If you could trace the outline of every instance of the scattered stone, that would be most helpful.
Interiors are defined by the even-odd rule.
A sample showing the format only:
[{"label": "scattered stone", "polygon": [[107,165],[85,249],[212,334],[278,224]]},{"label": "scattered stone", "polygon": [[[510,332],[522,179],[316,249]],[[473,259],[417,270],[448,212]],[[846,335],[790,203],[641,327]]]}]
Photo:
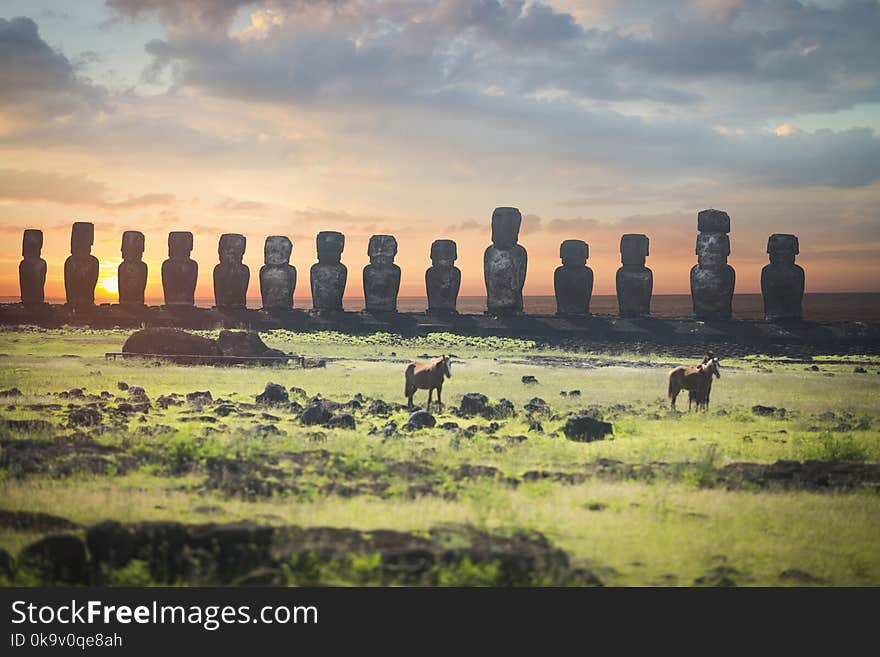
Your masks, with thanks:
[{"label": "scattered stone", "polygon": [[6,390],[0,391],[0,398],[9,398],[22,397],[22,392],[16,387]]},{"label": "scattered stone", "polygon": [[734,568],[726,566],[717,566],[702,576],[695,579],[693,584],[697,586],[726,587],[736,587],[736,582],[732,577],[741,573]]},{"label": "scattered stone", "polygon": [[611,423],[601,421],[587,415],[574,415],[568,419],[563,428],[563,432],[569,440],[584,442],[590,442],[604,439],[605,435],[613,435],[613,428]]},{"label": "scattered stone", "polygon": [[411,414],[405,427],[410,430],[416,430],[424,428],[433,428],[436,424],[436,419],[432,414],[424,410],[417,410]]},{"label": "scattered stone", "polygon": [[398,433],[398,425],[394,420],[390,420],[383,428],[382,432],[385,437],[390,437]]},{"label": "scattered stone", "polygon": [[545,400],[537,397],[531,399],[528,403],[524,405],[524,410],[530,413],[545,414],[549,414],[551,411],[550,407]]},{"label": "scattered stone", "polygon": [[331,411],[326,408],[325,404],[321,401],[315,401],[308,406],[303,413],[300,418],[303,425],[309,426],[316,425],[322,425],[329,421],[332,416]]},{"label": "scattered stone", "polygon": [[303,397],[307,397],[307,391],[302,388],[294,386],[290,386],[288,390],[290,394]]},{"label": "scattered stone", "polygon": [[809,367],[810,372],[811,371],[820,371],[820,368],[816,365],[814,364]]},{"label": "scattered stone", "polygon": [[332,416],[326,423],[326,428],[337,429],[341,429],[354,430],[356,427],[356,422],[354,416],[346,413]]},{"label": "scattered stone", "polygon": [[102,416],[100,412],[95,408],[88,406],[84,406],[73,409],[68,416],[68,422],[70,426],[97,426],[101,424]]},{"label": "scattered stone", "polygon": [[459,431],[459,426],[457,423],[449,421],[444,423],[440,424],[438,428],[446,430],[455,431]]},{"label": "scattered stone", "polygon": [[184,402],[172,396],[160,395],[156,400],[157,405],[162,409],[166,409],[170,406],[178,406],[183,405]]},{"label": "scattered stone", "polygon": [[20,568],[33,571],[45,582],[72,584],[83,584],[87,583],[88,566],[85,546],[82,540],[75,536],[66,534],[45,537],[25,547],[20,553],[18,562]]},{"label": "scattered stone", "polygon": [[147,394],[145,390],[142,386],[136,385],[131,385],[127,390],[130,397],[137,399],[147,399]]},{"label": "scattered stone", "polygon": [[198,405],[209,404],[213,402],[212,392],[208,391],[196,391],[186,394],[186,401],[191,404]]},{"label": "scattered stone", "polygon": [[270,424],[257,424],[247,431],[247,432],[262,437],[283,435],[283,432],[274,425]]},{"label": "scattered stone", "polygon": [[599,502],[590,502],[584,505],[586,509],[592,511],[601,511],[607,509],[607,504]]},{"label": "scattered stone", "polygon": [[543,433],[543,427],[540,422],[536,420],[532,420],[529,424],[529,430],[534,432]]},{"label": "scattered stone", "polygon": [[367,414],[377,416],[386,417],[392,413],[393,409],[391,405],[381,399],[374,399],[369,403],[367,410]]},{"label": "scattered stone", "polygon": [[487,396],[480,393],[466,393],[461,400],[459,409],[461,416],[468,417],[478,415],[485,415],[488,411],[488,405],[489,401]]},{"label": "scattered stone", "polygon": [[515,414],[515,408],[512,401],[505,399],[501,399],[498,403],[493,406],[491,410],[491,416],[495,418],[501,419],[513,417]]},{"label": "scattered stone", "polygon": [[793,582],[800,584],[819,584],[824,583],[823,579],[815,576],[805,571],[795,568],[782,571],[778,577],[781,581]]},{"label": "scattered stone", "polygon": [[581,396],[581,392],[579,389],[575,389],[570,391],[568,393],[570,397],[579,397]]},{"label": "scattered stone", "polygon": [[260,414],[260,419],[272,422],[276,422],[281,420],[281,417],[265,412]]},{"label": "scattered stone", "polygon": [[868,373],[866,369],[865,368],[860,366],[856,366],[854,369],[854,373],[861,374],[866,374]]},{"label": "scattered stone", "polygon": [[561,390],[559,394],[561,395],[559,396],[565,397],[568,395],[567,391],[563,390]]},{"label": "scattered stone", "polygon": [[260,404],[270,405],[285,404],[289,402],[289,394],[286,388],[279,384],[268,382],[265,387],[264,392],[256,396],[256,402]]},{"label": "scattered stone", "polygon": [[539,383],[537,378],[533,375],[523,375],[521,379],[522,383],[528,385],[535,384]]},{"label": "scattered stone", "polygon": [[784,418],[787,412],[785,408],[779,408],[770,406],[756,405],[751,409],[754,414],[764,417],[773,416],[782,419]]}]

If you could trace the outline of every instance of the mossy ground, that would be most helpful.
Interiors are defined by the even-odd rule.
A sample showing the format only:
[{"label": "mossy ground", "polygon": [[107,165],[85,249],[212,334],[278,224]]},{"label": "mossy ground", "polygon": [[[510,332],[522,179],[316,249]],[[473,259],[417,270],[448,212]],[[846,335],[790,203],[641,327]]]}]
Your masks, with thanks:
[{"label": "mossy ground", "polygon": [[[663,354],[581,353],[546,348],[529,341],[436,335],[412,340],[390,335],[355,337],[324,333],[299,335],[280,330],[261,335],[269,346],[329,360],[326,368],[198,367],[104,359],[104,352],[119,351],[128,331],[18,329],[0,332],[0,390],[17,387],[24,395],[0,400],[4,420],[46,420],[53,426],[29,430],[1,427],[0,509],[46,512],[85,525],[109,518],[122,521],[175,520],[191,523],[247,519],[268,524],[421,531],[445,523],[463,523],[484,529],[517,528],[538,531],[568,553],[573,564],[593,571],[608,585],[688,584],[720,569],[739,585],[801,584],[879,585],[880,577],[880,498],[876,486],[856,486],[843,491],[724,486],[713,475],[730,462],[818,461],[880,462],[880,361],[876,357],[815,359],[816,366],[761,356],[722,361],[722,378],[714,383],[709,413],[673,413],[665,403],[667,368],[686,359]],[[456,355],[436,429],[402,431],[408,412],[395,408],[387,418],[365,412],[370,399],[403,403],[403,368],[408,359],[443,353]],[[367,402],[342,409],[356,417],[355,431],[303,426],[290,407],[251,407],[268,380],[344,404],[360,393]],[[560,431],[568,415],[586,408],[614,424],[614,438],[585,444],[567,440]],[[459,417],[451,412],[466,391],[512,400],[518,415],[504,420]],[[600,458],[645,466],[654,477],[591,476],[568,480],[523,478],[526,472],[586,473]],[[116,411],[128,394],[116,388],[119,381],[144,387],[153,405],[146,414]],[[188,403],[159,409],[157,397],[210,389],[215,402],[200,408]],[[34,532],[0,529],[0,546],[14,554],[40,535]],[[102,417],[95,426],[67,426],[70,411],[94,403]],[[528,417],[522,407],[534,397],[545,399],[551,412]],[[757,404],[786,409],[764,417],[750,410]],[[235,408],[228,416],[215,413],[220,398]],[[247,465],[233,476],[221,465],[228,461]],[[402,428],[395,436],[382,435],[390,419]],[[59,397],[73,388],[83,389],[85,397]],[[522,384],[522,375],[535,375],[538,384]],[[294,394],[291,399],[306,405],[308,398]]]}]

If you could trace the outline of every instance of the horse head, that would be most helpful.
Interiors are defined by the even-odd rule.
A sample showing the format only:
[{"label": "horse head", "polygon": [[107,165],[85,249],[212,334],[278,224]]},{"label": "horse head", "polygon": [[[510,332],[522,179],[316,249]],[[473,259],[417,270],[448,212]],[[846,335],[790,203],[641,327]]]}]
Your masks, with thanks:
[{"label": "horse head", "polygon": [[441,356],[441,366],[443,374],[448,378],[451,378],[451,357],[445,354]]},{"label": "horse head", "polygon": [[712,356],[709,366],[716,378],[720,379],[720,360],[716,357]]}]

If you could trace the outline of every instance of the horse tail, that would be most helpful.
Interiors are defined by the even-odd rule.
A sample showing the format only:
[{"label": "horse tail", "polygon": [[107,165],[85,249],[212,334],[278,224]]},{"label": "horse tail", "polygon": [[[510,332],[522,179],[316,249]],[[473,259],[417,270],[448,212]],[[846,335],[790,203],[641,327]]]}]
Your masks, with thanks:
[{"label": "horse tail", "polygon": [[410,363],[405,370],[405,387],[404,396],[409,396],[412,388],[412,384],[415,368],[416,367],[415,363]]}]

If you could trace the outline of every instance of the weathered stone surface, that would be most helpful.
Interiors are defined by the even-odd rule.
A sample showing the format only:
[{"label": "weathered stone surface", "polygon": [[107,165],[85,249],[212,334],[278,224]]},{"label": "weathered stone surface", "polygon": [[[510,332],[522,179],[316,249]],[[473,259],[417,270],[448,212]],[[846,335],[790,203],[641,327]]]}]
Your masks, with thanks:
[{"label": "weathered stone surface", "polygon": [[71,254],[64,263],[64,279],[67,304],[76,307],[86,307],[94,305],[94,293],[98,278],[99,268],[99,262],[91,253],[91,248],[94,241],[94,225],[89,222],[75,222],[72,227],[71,240]]},{"label": "weathered stone surface", "polygon": [[433,265],[425,272],[425,279],[428,302],[428,313],[451,314],[456,312],[457,300],[461,282],[461,271],[453,265],[457,257],[457,244],[452,240],[443,239],[432,242],[430,255]]},{"label": "weathered stone surface", "polygon": [[44,303],[44,289],[47,270],[47,262],[40,257],[43,243],[43,234],[41,230],[33,229],[26,229],[23,234],[22,247],[22,254],[23,258],[19,265],[19,278],[22,303],[26,306],[37,306]]},{"label": "weathered stone surface", "polygon": [[85,546],[82,540],[75,536],[66,534],[45,537],[25,547],[19,555],[19,567],[35,573],[43,583],[86,584],[88,577],[88,567]]},{"label": "weathered stone surface", "polygon": [[333,415],[326,423],[327,428],[336,429],[341,429],[354,430],[356,427],[356,421],[354,416],[349,413],[342,413],[344,414]]},{"label": "weathered stone surface", "polygon": [[272,405],[285,404],[289,403],[289,394],[286,388],[282,385],[269,382],[262,393],[256,396],[256,402],[260,404]]},{"label": "weathered stone surface", "polygon": [[285,236],[271,236],[266,238],[264,249],[264,265],[260,270],[260,285],[263,308],[267,310],[290,310],[293,306],[293,297],[296,285],[297,275],[296,269],[289,264],[293,246],[289,238]]},{"label": "weathered stone surface", "polygon": [[462,416],[485,415],[489,408],[489,401],[487,396],[481,393],[467,393],[462,396],[460,407],[460,412]]},{"label": "weathered stone surface", "polygon": [[222,234],[219,241],[218,251],[220,262],[215,267],[213,273],[215,304],[218,309],[229,310],[245,309],[246,305],[246,298],[250,275],[249,269],[242,261],[246,247],[246,239],[244,235],[238,234]]},{"label": "weathered stone surface", "polygon": [[189,257],[193,247],[193,236],[191,232],[183,231],[169,232],[168,241],[168,248],[169,258],[162,263],[161,273],[165,304],[171,306],[193,306],[195,289],[198,276],[198,264]]},{"label": "weathered stone surface", "polygon": [[409,417],[406,425],[405,425],[408,430],[416,430],[424,428],[433,428],[436,424],[436,419],[430,412],[423,410],[415,410]]},{"label": "weathered stone surface", "polygon": [[138,231],[124,231],[122,238],[121,251],[123,259],[118,268],[118,283],[119,303],[123,305],[139,306],[144,304],[144,296],[148,273],[147,264],[142,261],[145,245],[145,237],[143,233]]},{"label": "weathered stone surface", "polygon": [[765,318],[769,320],[800,320],[803,315],[802,305],[805,285],[805,277],[804,270],[794,262],[799,252],[799,243],[796,235],[782,234],[772,234],[768,241],[767,251],[771,262],[762,269],[761,282]]},{"label": "weathered stone surface", "polygon": [[303,425],[310,426],[324,424],[329,421],[332,416],[332,412],[328,409],[326,404],[323,401],[319,400],[310,404],[305,410],[300,418]]},{"label": "weathered stone surface", "polygon": [[268,347],[262,340],[256,331],[239,331],[223,330],[218,334],[217,343],[223,356],[244,357],[281,357],[286,355],[283,351]]},{"label": "weathered stone surface", "polygon": [[560,257],[563,264],[554,271],[554,286],[558,315],[573,316],[581,316],[588,315],[592,293],[594,277],[591,269],[585,265],[589,255],[589,246],[583,240],[570,239],[562,242],[560,246]]},{"label": "weathered stone surface", "polygon": [[127,339],[122,348],[123,353],[174,355],[214,356],[222,355],[217,342],[211,339],[191,334],[178,329],[164,328],[149,328],[135,332]]},{"label": "weathered stone surface", "polygon": [[522,293],[527,271],[527,251],[517,243],[522,218],[519,209],[510,207],[499,207],[494,210],[492,217],[492,245],[487,248],[484,254],[484,277],[487,293],[487,309],[490,314],[498,315],[521,314],[523,310],[523,297]]},{"label": "weathered stone surface", "polygon": [[616,283],[619,312],[620,316],[636,317],[649,315],[653,286],[653,272],[645,266],[646,258],[649,254],[649,240],[647,236],[642,234],[626,234],[621,237],[620,247],[622,267],[616,272]]},{"label": "weathered stone surface", "polygon": [[372,312],[396,312],[401,273],[400,268],[393,261],[398,249],[396,238],[390,235],[372,235],[369,241],[368,254],[371,263],[363,269],[363,285],[365,300],[365,310]]},{"label": "weathered stone surface", "polygon": [[342,300],[347,280],[347,268],[340,262],[346,239],[342,233],[334,231],[320,231],[317,236],[316,241],[318,261],[310,268],[310,283],[314,309],[320,311],[339,311],[343,309]]},{"label": "weathered stone surface", "polygon": [[589,442],[602,439],[607,435],[613,434],[613,428],[611,424],[607,422],[601,421],[587,415],[574,415],[567,420],[563,428],[563,432],[569,440],[584,442]]},{"label": "weathered stone surface", "polygon": [[716,210],[703,210],[698,215],[698,226],[700,233],[697,238],[695,251],[698,257],[698,263],[691,269],[690,276],[692,298],[695,318],[703,320],[723,320],[732,318],[732,301],[735,285],[735,273],[732,267],[727,264],[730,249],[728,233],[730,229],[730,219],[726,213]]}]

